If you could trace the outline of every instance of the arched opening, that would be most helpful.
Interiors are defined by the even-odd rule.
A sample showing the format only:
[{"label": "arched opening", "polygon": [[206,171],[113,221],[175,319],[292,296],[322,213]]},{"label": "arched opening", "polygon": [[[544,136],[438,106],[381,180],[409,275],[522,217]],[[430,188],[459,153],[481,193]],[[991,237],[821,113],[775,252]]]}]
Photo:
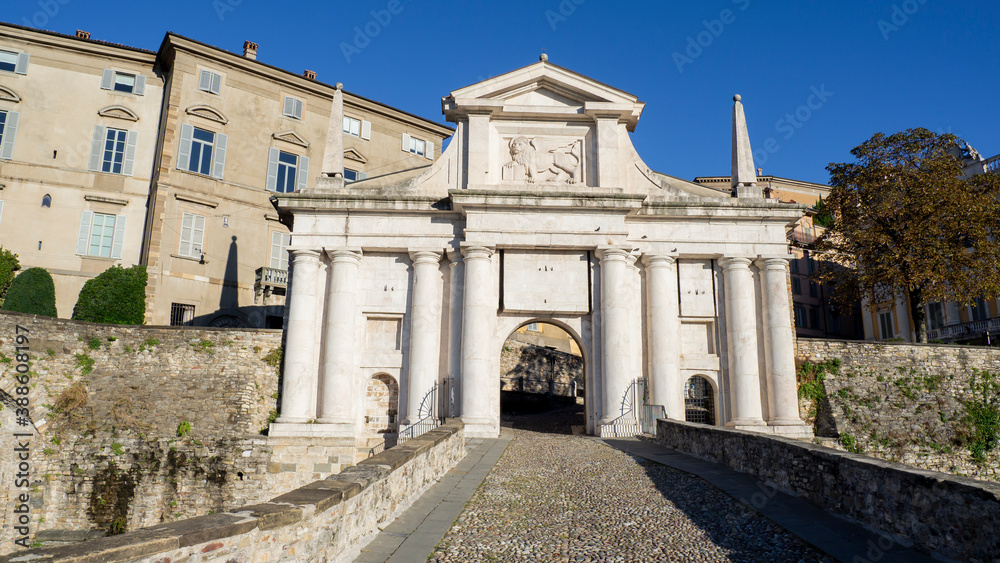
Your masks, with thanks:
[{"label": "arched opening", "polygon": [[395,378],[385,372],[372,375],[368,380],[365,395],[364,420],[364,433],[367,440],[365,447],[372,447],[384,441],[386,449],[395,445],[398,435],[398,419],[399,387]]},{"label": "arched opening", "polygon": [[500,361],[500,410],[502,419],[524,415],[532,415],[544,413],[557,414],[560,423],[568,427],[584,425],[585,370],[584,359],[580,345],[570,333],[554,324],[539,320],[523,324],[513,331],[503,344]]},{"label": "arched opening", "polygon": [[51,195],[47,194],[43,196],[41,206],[44,208],[51,208],[51,202],[52,200]]},{"label": "arched opening", "polygon": [[686,422],[715,425],[715,411],[714,392],[711,383],[705,378],[701,376],[692,376],[685,384],[684,394],[685,400],[685,418]]}]

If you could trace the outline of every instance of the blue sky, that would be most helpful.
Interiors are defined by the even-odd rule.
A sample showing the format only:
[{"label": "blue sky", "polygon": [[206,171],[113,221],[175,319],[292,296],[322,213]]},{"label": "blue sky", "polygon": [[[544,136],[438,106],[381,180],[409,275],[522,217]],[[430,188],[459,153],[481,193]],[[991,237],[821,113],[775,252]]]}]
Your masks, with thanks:
[{"label": "blue sky", "polygon": [[639,2],[596,0],[515,0],[493,3],[458,1],[384,0],[345,2],[230,0],[176,0],[168,3],[67,0],[8,0],[0,14],[0,20],[66,33],[85,28],[95,38],[155,50],[168,30],[238,53],[245,38],[260,43],[259,60],[294,71],[313,69],[325,83],[343,82],[347,90],[443,123],[439,99],[455,89],[535,62],[544,47],[552,62],[632,93],[647,104],[633,139],[640,154],[653,169],[684,178],[729,173],[732,94],[742,94],[757,164],[767,174],[826,183],[828,162],[850,160],[849,150],[879,131],[888,133],[917,126],[961,136],[987,157],[999,153],[998,111],[988,106],[1000,96],[1000,21],[993,3],[984,1],[902,0],[809,1],[709,0],[698,2]]}]

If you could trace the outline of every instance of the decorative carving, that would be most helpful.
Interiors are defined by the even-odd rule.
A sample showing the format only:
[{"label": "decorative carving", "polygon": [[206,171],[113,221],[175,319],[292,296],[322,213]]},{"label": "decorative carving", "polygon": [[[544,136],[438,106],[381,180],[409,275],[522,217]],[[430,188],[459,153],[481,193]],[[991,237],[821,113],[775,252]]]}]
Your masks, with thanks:
[{"label": "decorative carving", "polygon": [[306,139],[293,130],[287,130],[279,132],[273,133],[272,136],[274,139],[283,141],[306,148],[308,148],[310,144]]},{"label": "decorative carving", "polygon": [[184,111],[189,115],[196,116],[225,125],[230,120],[222,111],[207,105],[196,105],[188,108]]},{"label": "decorative carving", "polygon": [[527,183],[546,182],[569,183],[577,183],[581,157],[578,152],[581,142],[576,140],[566,145],[547,150],[540,148],[535,139],[520,136],[512,139],[509,144],[509,151],[512,160],[503,166],[513,170],[520,166],[524,166]]},{"label": "decorative carving", "polygon": [[118,105],[112,105],[101,109],[97,112],[100,116],[109,118],[122,119],[135,122],[139,121],[139,116],[132,110],[124,106]]}]

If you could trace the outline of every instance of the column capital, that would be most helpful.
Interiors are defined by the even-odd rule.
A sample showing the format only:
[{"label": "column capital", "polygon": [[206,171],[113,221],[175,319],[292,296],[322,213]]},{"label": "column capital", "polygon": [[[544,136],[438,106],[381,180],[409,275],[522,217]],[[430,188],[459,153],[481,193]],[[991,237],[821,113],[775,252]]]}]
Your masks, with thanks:
[{"label": "column capital", "polygon": [[314,249],[296,248],[287,250],[291,255],[293,263],[299,263],[318,262],[321,254],[319,250]]},{"label": "column capital", "polygon": [[596,256],[600,259],[602,263],[606,261],[620,261],[628,263],[630,262],[631,254],[628,249],[621,247],[598,247],[596,251]]},{"label": "column capital", "polygon": [[443,251],[439,250],[410,250],[409,255],[414,265],[419,264],[433,264],[438,265],[443,255]]},{"label": "column capital", "polygon": [[647,268],[662,267],[670,267],[676,263],[677,257],[664,254],[647,254],[642,254],[642,262]]},{"label": "column capital", "polygon": [[328,248],[323,249],[332,263],[348,262],[360,263],[362,252],[360,249]]},{"label": "column capital", "polygon": [[461,251],[466,260],[485,259],[489,259],[494,253],[496,249],[484,246],[462,246]]},{"label": "column capital", "polygon": [[762,269],[775,271],[779,270],[783,272],[788,270],[788,258],[784,257],[760,257],[754,262]]},{"label": "column capital", "polygon": [[738,269],[748,269],[753,260],[747,257],[741,257],[727,256],[720,259],[719,263],[725,270]]}]

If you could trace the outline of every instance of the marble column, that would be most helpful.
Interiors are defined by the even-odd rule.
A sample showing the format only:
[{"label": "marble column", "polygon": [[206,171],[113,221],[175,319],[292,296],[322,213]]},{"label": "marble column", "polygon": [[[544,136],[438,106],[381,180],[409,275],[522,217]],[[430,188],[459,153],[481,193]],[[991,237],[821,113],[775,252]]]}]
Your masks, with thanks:
[{"label": "marble column", "polygon": [[647,302],[648,314],[650,378],[651,392],[650,396],[651,404],[664,406],[668,418],[684,421],[685,417],[683,386],[680,375],[680,331],[677,277],[674,257],[663,255],[647,255],[642,258],[646,268]]},{"label": "marble column", "polygon": [[493,291],[494,285],[492,259],[493,249],[480,246],[463,247],[465,267],[461,367],[461,416],[467,428],[467,435],[485,435],[495,424],[491,412],[491,386],[498,386],[498,374],[493,373],[494,359],[493,345],[496,331],[497,301]]},{"label": "marble column", "polygon": [[760,260],[762,305],[767,376],[769,412],[768,424],[772,426],[802,426],[804,422],[799,418],[797,387],[795,371],[793,329],[790,321],[787,278],[787,258],[765,258]]},{"label": "marble column", "polygon": [[449,277],[449,338],[448,349],[450,382],[447,390],[449,394],[447,401],[450,410],[445,414],[449,417],[456,416],[460,403],[460,394],[459,377],[461,370],[461,347],[462,331],[464,263],[461,252],[449,249],[448,254],[450,272]]},{"label": "marble column", "polygon": [[[425,397],[438,380],[440,365],[440,342],[443,283],[439,267],[442,251],[411,251],[410,256],[413,263],[413,282],[410,315],[409,360],[407,380],[407,397],[404,424],[414,424],[421,418],[420,407]],[[435,405],[428,405],[424,409],[434,409]]]},{"label": "marble column", "polygon": [[284,364],[284,379],[281,403],[281,414],[276,423],[305,423],[315,416],[315,400],[318,380],[315,368],[315,335],[317,327],[317,299],[318,273],[320,253],[314,250],[294,249],[290,251],[293,266],[294,290],[290,296]]},{"label": "marble column", "polygon": [[356,402],[354,353],[356,348],[355,335],[357,330],[358,274],[361,257],[360,251],[342,249],[328,251],[330,262],[329,282],[324,326],[322,379],[319,423],[340,425],[347,433],[352,430],[356,422],[353,406]]},{"label": "marble column", "polygon": [[751,259],[742,257],[726,257],[720,261],[724,274],[727,336],[730,378],[732,382],[731,404],[733,409],[732,418],[726,425],[732,427],[744,427],[765,426],[762,416],[762,410],[759,375],[758,346],[756,328],[756,307],[753,275],[750,269]]},{"label": "marble column", "polygon": [[[602,357],[602,399],[603,411],[598,422],[600,426],[609,425],[622,415],[623,400],[633,375],[630,371],[632,358],[629,352],[629,341],[636,335],[631,334],[629,318],[629,292],[621,290],[627,283],[628,269],[631,257],[627,250],[615,248],[597,250],[601,269],[601,304],[602,326],[601,340],[603,348]],[[602,428],[601,435],[606,435]]]}]

